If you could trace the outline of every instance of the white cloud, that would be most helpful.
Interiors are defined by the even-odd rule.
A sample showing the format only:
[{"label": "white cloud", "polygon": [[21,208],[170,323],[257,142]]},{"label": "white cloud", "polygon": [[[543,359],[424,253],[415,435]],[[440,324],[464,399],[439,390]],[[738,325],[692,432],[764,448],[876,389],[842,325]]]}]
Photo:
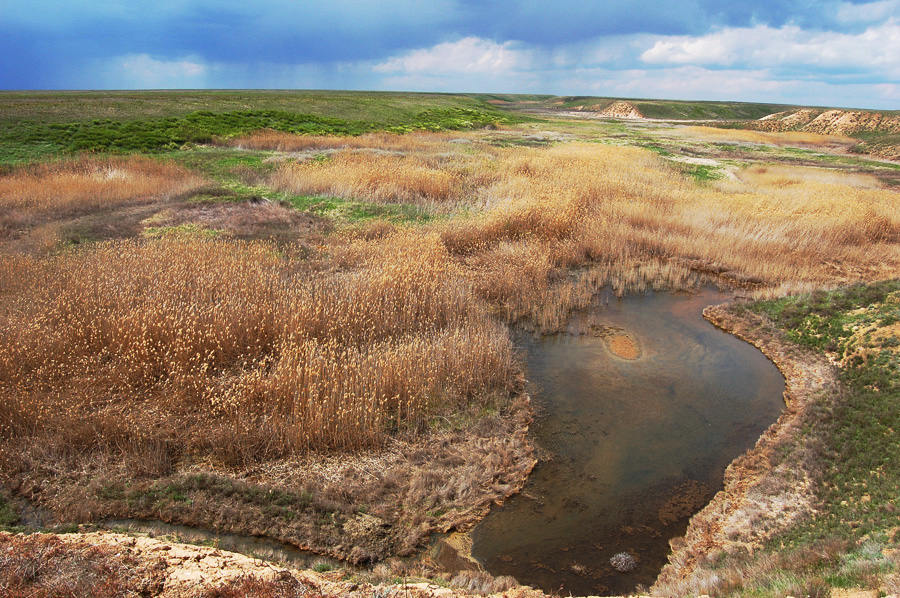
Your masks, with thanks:
[{"label": "white cloud", "polygon": [[418,49],[390,59],[376,65],[373,71],[387,73],[425,73],[429,74],[448,73],[501,73],[516,69],[527,69],[530,63],[528,52],[517,48],[513,42],[498,43],[476,37],[467,37],[455,42],[442,43],[426,49]]},{"label": "white cloud", "polygon": [[653,46],[641,54],[642,61],[654,64],[685,64],[727,66],[747,65],[751,68],[780,67],[804,67],[874,71],[881,75],[900,76],[900,23],[893,17],[886,21],[854,34],[825,31],[806,31],[792,25],[776,28],[761,26],[750,28],[730,28],[702,36],[673,36],[657,40]]},{"label": "white cloud", "polygon": [[172,60],[158,59],[146,54],[130,54],[114,58],[103,66],[103,77],[110,82],[115,81],[118,87],[134,89],[155,88],[198,88],[206,86],[210,68],[201,58],[192,56]]},{"label": "white cloud", "polygon": [[900,93],[900,85],[872,83],[843,84],[825,80],[813,80],[805,77],[789,78],[777,78],[767,69],[710,69],[699,66],[688,65],[651,69],[614,70],[601,68],[581,69],[554,81],[555,93],[641,98],[662,98],[688,100],[743,101],[805,105],[883,109],[895,109]]},{"label": "white cloud", "polygon": [[900,0],[883,0],[881,1],[871,2],[864,4],[853,4],[845,2],[840,3],[837,8],[836,17],[839,22],[848,23],[872,23],[886,20],[891,17],[897,17],[900,13]]}]

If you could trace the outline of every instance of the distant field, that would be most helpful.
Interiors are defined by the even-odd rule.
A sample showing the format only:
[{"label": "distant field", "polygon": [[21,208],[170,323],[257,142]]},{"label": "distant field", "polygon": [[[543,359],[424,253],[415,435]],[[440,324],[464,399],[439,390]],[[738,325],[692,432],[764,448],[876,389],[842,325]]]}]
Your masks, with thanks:
[{"label": "distant field", "polygon": [[0,164],[21,162],[69,153],[108,151],[123,152],[172,150],[188,143],[201,143],[268,128],[286,133],[356,135],[371,131],[385,130],[402,133],[414,130],[455,130],[522,121],[521,117],[502,113],[495,107],[478,99],[461,95],[400,93],[301,91],[183,91],[87,92],[0,92]]},{"label": "distant field", "polygon": [[635,106],[645,117],[659,119],[737,120],[756,119],[778,112],[797,108],[796,106],[775,104],[737,102],[655,100],[590,96],[501,95],[477,95],[476,97],[510,109],[527,110],[583,110],[600,111],[614,102],[625,101]]}]

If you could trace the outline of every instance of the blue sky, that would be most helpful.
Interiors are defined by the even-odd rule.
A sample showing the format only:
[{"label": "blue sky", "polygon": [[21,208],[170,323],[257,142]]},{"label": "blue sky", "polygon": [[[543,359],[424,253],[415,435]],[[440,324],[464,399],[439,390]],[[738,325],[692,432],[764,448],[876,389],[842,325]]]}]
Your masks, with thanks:
[{"label": "blue sky", "polygon": [[730,0],[485,0],[331,0],[311,2],[296,0],[4,0],[0,5],[0,89],[276,88],[535,93],[772,102],[900,110],[900,0],[755,0],[747,3]]}]

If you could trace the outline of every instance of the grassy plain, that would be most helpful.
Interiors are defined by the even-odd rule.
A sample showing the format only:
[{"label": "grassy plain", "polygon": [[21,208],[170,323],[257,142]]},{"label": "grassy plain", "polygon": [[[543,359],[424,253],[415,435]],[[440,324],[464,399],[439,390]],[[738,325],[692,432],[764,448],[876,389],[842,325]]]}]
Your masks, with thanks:
[{"label": "grassy plain", "polygon": [[49,511],[61,521],[91,521],[114,516],[150,517],[274,536],[360,562],[413,551],[432,530],[466,526],[520,483],[533,462],[523,435],[529,414],[521,399],[521,368],[508,333],[509,324],[552,333],[606,285],[621,294],[649,288],[688,288],[708,280],[760,299],[900,276],[900,217],[893,165],[837,155],[842,138],[621,123],[522,120],[499,112],[480,97],[329,92],[164,92],[0,95],[0,332],[0,461],[2,522],[13,524],[26,501]]}]

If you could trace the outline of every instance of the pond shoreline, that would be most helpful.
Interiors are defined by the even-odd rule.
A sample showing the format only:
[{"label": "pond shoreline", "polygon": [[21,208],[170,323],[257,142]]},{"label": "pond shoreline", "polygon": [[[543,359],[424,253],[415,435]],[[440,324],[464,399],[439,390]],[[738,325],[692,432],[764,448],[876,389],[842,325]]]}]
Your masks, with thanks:
[{"label": "pond shoreline", "polygon": [[725,471],[725,487],[700,511],[691,518],[685,536],[671,540],[669,562],[662,570],[652,588],[653,595],[680,595],[690,593],[694,582],[704,575],[703,565],[718,553],[752,552],[760,548],[765,541],[802,518],[815,512],[815,477],[803,463],[804,450],[779,451],[794,442],[802,428],[813,416],[812,407],[841,393],[834,366],[823,357],[810,353],[787,341],[768,319],[741,309],[739,303],[708,306],[703,312],[704,317],[718,328],[754,345],[780,370],[785,379],[785,411],[761,436],[754,447],[733,461]]}]

